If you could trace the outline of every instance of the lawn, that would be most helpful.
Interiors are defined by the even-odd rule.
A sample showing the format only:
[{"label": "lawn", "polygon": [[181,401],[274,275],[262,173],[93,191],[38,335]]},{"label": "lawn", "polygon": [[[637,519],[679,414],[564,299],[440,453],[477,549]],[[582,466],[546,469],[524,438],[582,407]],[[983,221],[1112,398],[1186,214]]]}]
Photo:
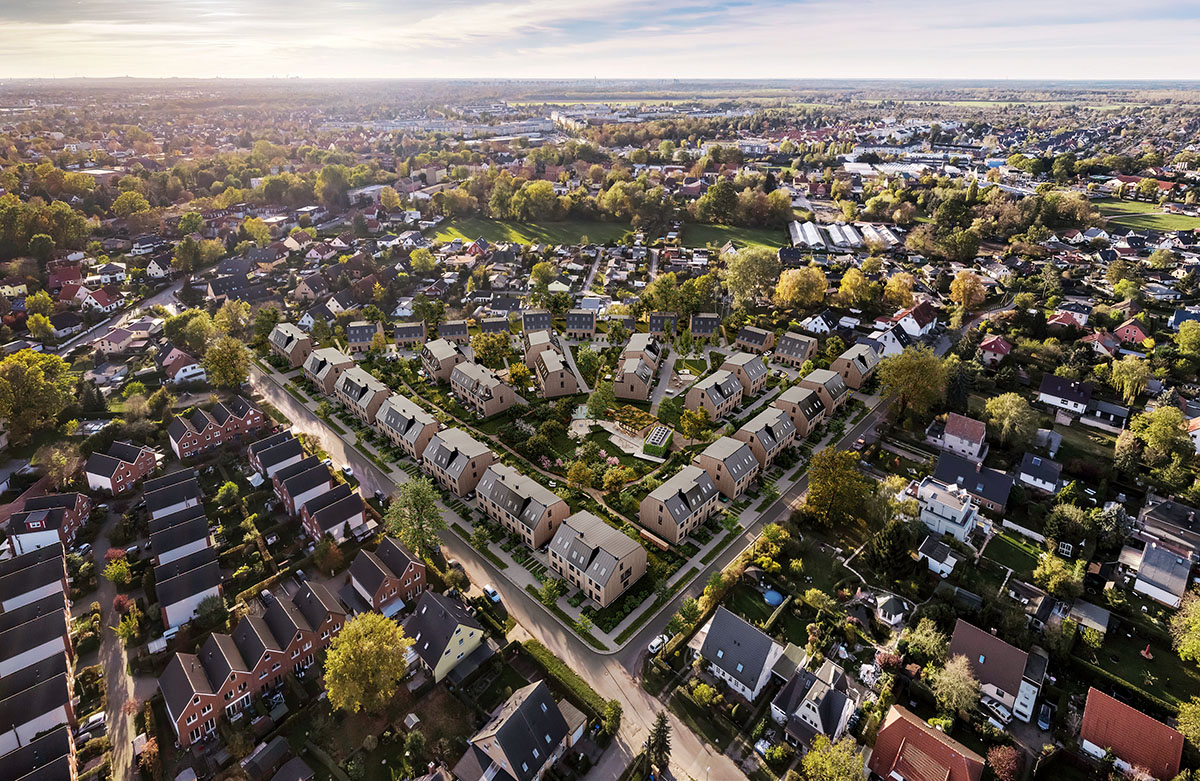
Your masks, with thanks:
[{"label": "lawn", "polygon": [[1144,214],[1162,212],[1162,207],[1157,203],[1109,198],[1092,200],[1092,204],[1098,207],[1102,215],[1107,216],[1122,214]]},{"label": "lawn", "polygon": [[1160,230],[1164,231],[1177,230],[1191,230],[1200,227],[1200,218],[1185,215],[1167,214],[1138,214],[1110,218],[1108,222],[1109,227],[1117,227],[1138,230]]},{"label": "lawn", "polygon": [[545,223],[526,223],[494,220],[478,217],[467,217],[454,220],[439,227],[432,238],[437,241],[448,242],[458,237],[469,242],[481,237],[491,242],[508,241],[524,244],[538,243],[559,244],[578,244],[582,236],[586,236],[590,242],[606,244],[616,241],[632,229],[629,224],[616,222],[582,221],[577,220]]},{"label": "lawn", "polygon": [[1010,535],[1002,533],[993,537],[984,550],[985,557],[1003,566],[1011,569],[1024,579],[1028,579],[1036,567],[1040,552],[1035,546]]},{"label": "lawn", "polygon": [[744,618],[751,623],[765,622],[775,610],[765,602],[762,593],[750,586],[740,583],[731,590],[724,603],[726,608]]},{"label": "lawn", "polygon": [[689,697],[677,690],[669,700],[669,706],[679,719],[685,723],[693,732],[699,735],[722,751],[730,742],[733,736],[720,726],[708,712],[703,709]]},{"label": "lawn", "polygon": [[1073,457],[1106,462],[1113,458],[1115,446],[1115,437],[1108,432],[1084,426],[1064,426],[1056,423],[1053,430],[1063,436],[1063,444],[1057,459],[1061,463]]},{"label": "lawn", "polygon": [[785,245],[786,233],[781,229],[764,229],[702,224],[687,224],[684,229],[682,238],[684,245],[693,247],[710,245],[721,246],[728,241],[733,241],[736,246],[762,246],[776,248]]},{"label": "lawn", "polygon": [[[1097,653],[1096,665],[1128,682],[1133,686],[1176,706],[1185,701],[1193,692],[1200,691],[1200,668],[1193,664],[1182,660],[1169,646],[1142,636],[1127,637],[1123,625],[1118,631],[1108,631],[1103,644]],[[1141,656],[1141,651],[1147,647],[1148,642],[1153,659],[1148,661]]]}]

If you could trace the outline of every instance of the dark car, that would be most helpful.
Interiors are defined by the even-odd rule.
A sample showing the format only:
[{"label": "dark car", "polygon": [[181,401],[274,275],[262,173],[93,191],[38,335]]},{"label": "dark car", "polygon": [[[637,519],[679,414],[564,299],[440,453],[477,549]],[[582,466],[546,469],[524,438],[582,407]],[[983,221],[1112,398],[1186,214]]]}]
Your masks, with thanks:
[{"label": "dark car", "polygon": [[1047,731],[1051,730],[1054,712],[1052,706],[1047,703],[1042,703],[1039,712],[1037,723],[1040,730]]}]

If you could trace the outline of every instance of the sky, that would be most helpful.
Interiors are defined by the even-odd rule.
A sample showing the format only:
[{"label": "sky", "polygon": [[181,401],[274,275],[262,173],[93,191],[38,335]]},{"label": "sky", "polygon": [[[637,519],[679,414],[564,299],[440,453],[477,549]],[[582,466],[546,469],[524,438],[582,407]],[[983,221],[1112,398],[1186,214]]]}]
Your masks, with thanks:
[{"label": "sky", "polygon": [[467,78],[776,78],[1142,79],[1200,79],[1200,1],[1142,0],[1003,0],[547,0],[0,0],[0,78],[146,77]]}]

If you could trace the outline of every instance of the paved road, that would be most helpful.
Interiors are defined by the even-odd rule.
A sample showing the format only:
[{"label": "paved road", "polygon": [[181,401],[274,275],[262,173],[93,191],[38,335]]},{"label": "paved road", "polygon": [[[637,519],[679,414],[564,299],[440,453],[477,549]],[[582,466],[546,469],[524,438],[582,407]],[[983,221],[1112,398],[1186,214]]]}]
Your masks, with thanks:
[{"label": "paved road", "polygon": [[[623,706],[622,726],[617,739],[588,777],[607,780],[618,776],[640,748],[658,711],[664,709],[660,702],[646,694],[634,678],[640,671],[640,657],[655,630],[645,629],[623,655],[601,655],[552,618],[542,605],[499,573],[492,564],[450,532],[442,537],[449,554],[462,563],[475,584],[493,583],[500,592],[506,607],[519,624],[584,677],[603,698],[620,700]],[[251,382],[256,390],[289,418],[293,429],[315,437],[336,465],[350,464],[365,491],[381,490],[391,495],[398,487],[396,481],[346,442],[258,368],[252,367]],[[735,779],[743,776],[732,760],[718,753],[669,713],[673,729],[673,768],[678,778],[703,778],[706,774],[713,779]],[[678,609],[675,603],[666,616]],[[724,561],[733,559],[727,551]],[[703,588],[701,580],[695,588]]]},{"label": "paved road", "polygon": [[598,271],[601,262],[604,256],[602,252],[598,252],[596,258],[593,263],[585,280],[582,289],[585,294],[590,292],[592,284]]},{"label": "paved road", "polygon": [[56,351],[60,356],[64,356],[76,347],[79,342],[104,334],[108,329],[130,321],[140,316],[142,311],[156,305],[162,305],[172,309],[175,302],[174,294],[182,288],[182,280],[177,280],[162,290],[143,300],[128,309],[118,312],[92,329],[68,341],[59,347]]}]

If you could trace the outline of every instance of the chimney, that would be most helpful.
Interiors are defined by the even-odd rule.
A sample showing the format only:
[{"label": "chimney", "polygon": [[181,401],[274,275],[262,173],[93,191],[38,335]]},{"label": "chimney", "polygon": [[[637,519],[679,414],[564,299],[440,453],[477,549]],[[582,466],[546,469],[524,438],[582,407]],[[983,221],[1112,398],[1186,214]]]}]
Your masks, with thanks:
[{"label": "chimney", "polygon": [[977,474],[981,473],[982,467],[982,462],[976,462],[975,466]]}]

